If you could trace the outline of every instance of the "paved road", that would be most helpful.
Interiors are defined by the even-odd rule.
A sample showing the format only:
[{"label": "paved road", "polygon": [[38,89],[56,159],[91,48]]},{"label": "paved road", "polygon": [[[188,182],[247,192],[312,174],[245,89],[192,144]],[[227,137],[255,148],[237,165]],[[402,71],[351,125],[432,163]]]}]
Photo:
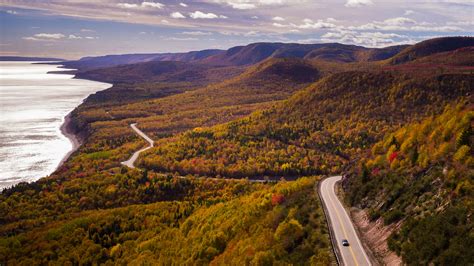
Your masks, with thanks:
[{"label": "paved road", "polygon": [[[334,176],[323,180],[320,186],[320,190],[319,192],[328,213],[328,218],[332,227],[331,229],[339,250],[339,253],[344,265],[372,265],[360,241],[349,216],[342,204],[336,195],[335,190],[335,185],[337,181],[341,180],[342,176]],[[351,245],[348,246],[342,246],[342,239],[347,239]]]},{"label": "paved road", "polygon": [[140,154],[140,153],[149,149],[153,147],[155,142],[144,133],[136,127],[136,123],[130,125],[133,130],[139,135],[146,140],[149,144],[149,146],[141,149],[135,152],[127,161],[121,162],[121,164],[125,165],[130,168],[135,168],[134,165],[134,163]]}]

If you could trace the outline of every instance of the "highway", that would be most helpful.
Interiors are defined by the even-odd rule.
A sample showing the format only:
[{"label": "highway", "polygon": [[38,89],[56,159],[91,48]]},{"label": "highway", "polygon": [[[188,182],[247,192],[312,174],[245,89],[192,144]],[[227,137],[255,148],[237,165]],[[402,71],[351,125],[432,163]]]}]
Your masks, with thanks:
[{"label": "highway", "polygon": [[[355,265],[359,266],[372,265],[364,249],[348,214],[335,193],[335,186],[337,182],[341,180],[342,176],[333,176],[323,180],[319,186],[319,194],[325,207],[327,219],[329,219],[329,223],[333,238],[333,246],[338,249],[334,251],[338,257],[340,262],[345,265]],[[150,145],[137,151],[126,161],[121,163],[131,168],[135,168],[134,163],[140,154],[140,153],[154,147],[154,141],[136,127],[136,123],[130,125],[135,132],[149,143]],[[350,246],[342,246],[342,239],[348,239]],[[261,182],[264,180],[251,180],[254,182]]]},{"label": "highway", "polygon": [[[344,265],[372,265],[365,251],[357,234],[350,218],[337,196],[335,192],[335,184],[343,177],[339,176],[334,176],[323,180],[319,187],[319,193],[326,208],[326,215],[329,220],[330,230],[332,231],[333,239],[337,244],[333,243],[333,246],[339,250],[334,251]],[[342,240],[346,238],[349,242],[349,246],[342,246]]]},{"label": "highway", "polygon": [[137,151],[126,161],[120,163],[130,168],[135,168],[134,163],[140,154],[140,153],[149,149],[153,147],[155,142],[139,129],[136,127],[136,123],[130,125],[133,130],[140,136],[146,140],[149,144],[150,145]]}]

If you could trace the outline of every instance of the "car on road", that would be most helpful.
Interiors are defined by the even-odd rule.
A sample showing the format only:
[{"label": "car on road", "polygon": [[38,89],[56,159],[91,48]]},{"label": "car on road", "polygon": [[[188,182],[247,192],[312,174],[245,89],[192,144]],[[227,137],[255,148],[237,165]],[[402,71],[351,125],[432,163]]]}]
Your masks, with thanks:
[{"label": "car on road", "polygon": [[349,246],[349,244],[348,240],[344,239],[342,241],[342,245],[345,246]]}]

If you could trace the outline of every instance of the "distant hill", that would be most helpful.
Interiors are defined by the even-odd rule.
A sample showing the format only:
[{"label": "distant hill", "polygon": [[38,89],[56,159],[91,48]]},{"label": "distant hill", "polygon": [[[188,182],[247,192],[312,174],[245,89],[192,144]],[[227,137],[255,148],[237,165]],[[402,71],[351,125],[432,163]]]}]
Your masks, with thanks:
[{"label": "distant hill", "polygon": [[128,64],[132,64],[155,61],[177,61],[190,62],[200,60],[212,55],[222,52],[222,50],[208,49],[210,50],[194,51],[183,53],[162,53],[140,54],[107,55],[106,56],[90,57],[85,57],[75,61],[70,61],[64,62],[64,67],[71,68],[82,70],[88,70],[98,68],[102,68],[115,66]]},{"label": "distant hill", "polygon": [[411,61],[419,59],[430,55],[443,52],[452,51],[460,48],[474,46],[474,37],[444,37],[442,38],[437,38],[423,41],[412,46],[408,47],[392,58],[388,62],[393,65],[402,64]]},{"label": "distant hill", "polygon": [[82,71],[128,64],[132,64],[156,61],[172,61],[187,62],[219,66],[246,66],[258,63],[270,58],[296,58],[312,60],[320,60],[332,62],[340,62],[344,63],[353,62],[361,62],[385,60],[397,54],[408,46],[396,46],[384,48],[367,48],[359,46],[334,43],[316,44],[276,43],[255,43],[244,46],[239,46],[233,47],[227,50],[208,50],[196,51],[185,53],[141,54],[110,55],[95,57],[85,57],[76,61],[70,61],[64,62],[65,67],[78,69]]},{"label": "distant hill", "polygon": [[170,76],[180,76],[178,79],[185,82],[186,80],[193,81],[204,78],[204,71],[210,68],[208,66],[191,64],[183,62],[171,61],[152,61],[150,62],[139,63],[122,65],[111,67],[95,69],[91,71],[84,71],[77,74],[78,77],[115,83],[130,83],[148,81],[165,81]]},{"label": "distant hill", "polygon": [[33,57],[29,57],[13,56],[0,56],[0,61],[64,61],[64,59],[54,58]]},{"label": "distant hill", "polygon": [[311,60],[322,60],[332,62],[339,62],[346,63],[351,62],[372,61],[385,60],[395,55],[408,46],[396,46],[378,49],[376,48],[367,48],[359,46],[335,43],[313,44],[281,43],[255,43],[245,46],[239,46],[231,48],[228,50],[206,58],[200,61],[203,63],[221,65],[251,65],[262,61],[269,58],[297,58]]},{"label": "distant hill", "polygon": [[306,60],[294,58],[271,58],[249,68],[241,75],[235,78],[242,80],[250,80],[260,82],[264,82],[270,80],[285,80],[289,82],[301,83],[314,82],[320,77],[319,71]]},{"label": "distant hill", "polygon": [[100,104],[100,102],[109,101],[127,102],[147,98],[157,98],[179,93],[210,84],[230,79],[242,73],[244,69],[236,67],[218,67],[200,64],[172,61],[152,61],[150,62],[122,65],[110,67],[80,71],[76,73],[76,77],[110,83],[114,83],[114,89],[102,91],[90,96],[94,102]]},{"label": "distant hill", "polygon": [[470,67],[474,67],[474,45],[469,47],[465,47],[450,51],[438,53],[423,57],[415,60],[408,64],[421,64],[440,65],[459,66]]}]

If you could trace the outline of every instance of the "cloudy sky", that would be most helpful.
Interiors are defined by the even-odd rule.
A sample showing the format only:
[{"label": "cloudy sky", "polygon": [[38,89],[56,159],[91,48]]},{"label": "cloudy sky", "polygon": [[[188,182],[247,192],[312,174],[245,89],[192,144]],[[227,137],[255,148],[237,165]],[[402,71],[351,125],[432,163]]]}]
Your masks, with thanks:
[{"label": "cloudy sky", "polygon": [[197,1],[175,0],[0,0],[0,55],[37,56],[50,56],[66,58],[78,58],[82,56],[127,53],[177,52],[213,48],[225,49],[233,46],[265,41],[274,42],[296,42],[303,43],[336,42],[360,45],[368,47],[381,47],[398,44],[413,43],[426,39],[441,36],[474,35],[474,0],[392,0],[388,1],[376,0],[206,0]]}]

